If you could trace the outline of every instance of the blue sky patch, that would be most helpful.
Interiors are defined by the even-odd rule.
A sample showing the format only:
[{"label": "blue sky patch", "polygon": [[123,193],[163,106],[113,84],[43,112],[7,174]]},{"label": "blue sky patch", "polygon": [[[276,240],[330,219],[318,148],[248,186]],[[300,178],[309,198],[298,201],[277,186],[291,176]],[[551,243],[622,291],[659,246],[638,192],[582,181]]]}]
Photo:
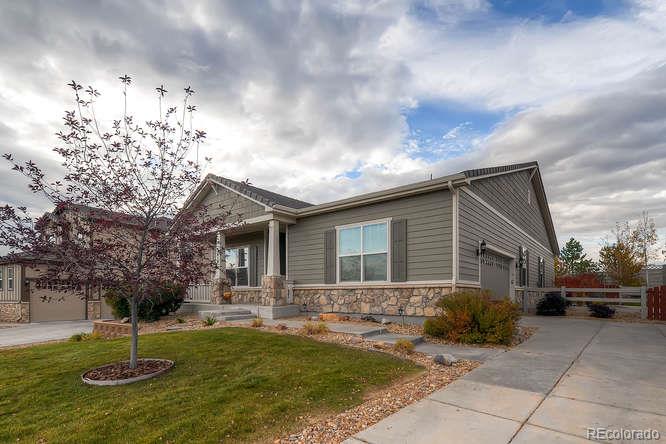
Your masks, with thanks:
[{"label": "blue sky patch", "polygon": [[542,20],[546,22],[557,22],[564,21],[576,18],[587,18],[599,16],[608,16],[615,15],[627,9],[626,1],[620,0],[490,0],[494,11],[504,15],[526,19],[531,19]]},{"label": "blue sky patch", "polygon": [[508,113],[472,109],[460,103],[441,101],[420,103],[418,107],[404,111],[409,130],[409,134],[404,143],[406,152],[413,158],[420,158],[431,162],[463,155],[477,147],[479,142],[492,131],[495,126],[507,117]]}]

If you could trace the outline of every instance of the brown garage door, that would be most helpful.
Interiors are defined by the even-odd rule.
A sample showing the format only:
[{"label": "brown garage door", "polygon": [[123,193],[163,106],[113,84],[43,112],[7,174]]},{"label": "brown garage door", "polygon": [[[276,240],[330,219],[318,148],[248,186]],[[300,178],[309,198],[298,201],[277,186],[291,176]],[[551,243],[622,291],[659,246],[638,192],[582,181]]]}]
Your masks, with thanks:
[{"label": "brown garage door", "polygon": [[85,301],[80,295],[73,293],[58,292],[47,288],[37,288],[34,282],[30,282],[30,318],[31,322],[67,320],[81,320],[86,318],[86,306]]},{"label": "brown garage door", "polygon": [[487,251],[481,258],[481,288],[489,290],[493,299],[502,299],[509,296],[510,263],[509,259],[499,255]]},{"label": "brown garage door", "polygon": [[112,309],[110,305],[106,303],[105,297],[101,297],[101,318],[104,319],[114,319],[115,317],[113,313]]}]

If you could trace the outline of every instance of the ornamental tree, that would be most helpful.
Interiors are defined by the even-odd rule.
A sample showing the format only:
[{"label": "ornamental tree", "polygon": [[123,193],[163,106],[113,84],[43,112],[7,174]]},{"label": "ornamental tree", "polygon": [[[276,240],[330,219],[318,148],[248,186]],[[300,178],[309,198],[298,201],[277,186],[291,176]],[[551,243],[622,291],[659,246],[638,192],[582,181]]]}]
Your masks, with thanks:
[{"label": "ornamental tree", "polygon": [[65,112],[62,130],[56,134],[60,144],[52,150],[61,157],[64,176],[58,180],[47,179],[47,173],[31,160],[20,162],[11,154],[4,155],[15,171],[28,179],[30,191],[43,195],[56,208],[53,212],[37,218],[32,217],[26,208],[6,206],[0,209],[0,245],[4,245],[15,259],[49,264],[41,272],[40,279],[59,282],[71,291],[83,292],[91,288],[115,289],[128,299],[131,310],[131,335],[130,368],[137,367],[138,327],[137,308],[140,301],[157,297],[157,289],[166,284],[186,287],[209,277],[216,264],[210,254],[211,234],[224,226],[228,212],[221,208],[211,212],[205,204],[193,209],[181,208],[184,201],[200,182],[202,167],[198,160],[198,148],[205,138],[205,132],[191,127],[196,106],[190,103],[194,90],[188,86],[178,107],[166,104],[167,91],[163,85],[156,89],[159,112],[155,119],[139,123],[128,111],[128,91],[133,80],[126,75],[120,78],[123,102],[119,117],[106,129],[98,119],[95,106],[100,93],[91,86],[86,88],[74,81],[68,84],[74,94],[73,110]]},{"label": "ornamental tree", "polygon": [[593,260],[588,258],[580,242],[572,237],[566,243],[561,250],[559,257],[557,270],[560,275],[574,275],[582,273],[588,273],[596,271],[596,265]]}]

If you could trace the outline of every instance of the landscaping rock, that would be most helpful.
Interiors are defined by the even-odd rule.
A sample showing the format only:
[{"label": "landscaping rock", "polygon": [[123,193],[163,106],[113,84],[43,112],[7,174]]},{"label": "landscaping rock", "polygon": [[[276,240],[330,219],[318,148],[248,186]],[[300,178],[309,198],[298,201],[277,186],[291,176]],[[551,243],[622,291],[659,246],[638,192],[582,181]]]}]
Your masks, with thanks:
[{"label": "landscaping rock", "polygon": [[453,355],[449,354],[438,354],[433,357],[433,362],[440,365],[450,366],[459,361]]},{"label": "landscaping rock", "polygon": [[129,323],[130,319],[129,317],[125,317],[120,320],[120,323]]},{"label": "landscaping rock", "polygon": [[381,321],[381,323],[382,325],[386,325],[391,324],[391,321],[386,318],[382,318]]},{"label": "landscaping rock", "polygon": [[278,324],[274,327],[277,329],[282,331],[287,330],[288,327],[284,324]]}]

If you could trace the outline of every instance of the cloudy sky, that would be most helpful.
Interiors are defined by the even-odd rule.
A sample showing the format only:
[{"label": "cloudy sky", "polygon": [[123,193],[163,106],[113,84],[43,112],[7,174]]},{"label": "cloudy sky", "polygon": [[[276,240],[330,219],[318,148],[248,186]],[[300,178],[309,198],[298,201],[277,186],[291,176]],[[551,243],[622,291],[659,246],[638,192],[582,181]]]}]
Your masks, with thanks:
[{"label": "cloudy sky", "polygon": [[[615,220],[635,219],[646,209],[659,226],[662,244],[666,238],[666,2],[657,1],[583,0],[337,1],[179,1],[25,1],[0,5],[0,151],[35,160],[54,172],[58,164],[51,151],[64,109],[72,107],[66,83],[73,79],[101,90],[104,109],[119,111],[120,91],[117,76],[128,73],[135,79],[129,106],[143,119],[155,118],[154,87],[162,83],[173,93],[192,84],[199,111],[196,124],[210,134],[203,154],[213,157],[211,171],[316,203],[476,167],[533,160],[540,163],[560,244],[573,234],[594,254]],[[5,165],[0,165],[0,202],[28,204],[34,211],[48,210]]]}]

